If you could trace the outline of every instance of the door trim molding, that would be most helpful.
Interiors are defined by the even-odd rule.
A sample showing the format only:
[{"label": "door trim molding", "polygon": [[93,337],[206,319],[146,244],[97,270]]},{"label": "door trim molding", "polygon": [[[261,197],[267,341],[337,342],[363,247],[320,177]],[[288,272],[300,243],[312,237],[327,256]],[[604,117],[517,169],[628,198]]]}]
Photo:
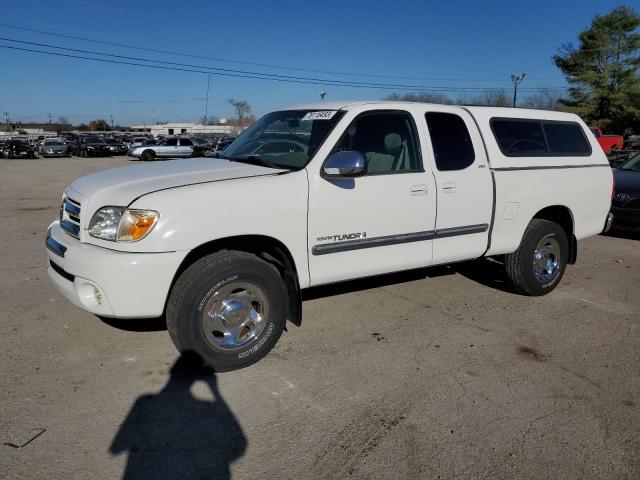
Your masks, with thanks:
[{"label": "door trim molding", "polygon": [[489,224],[476,224],[442,229],[383,236],[314,245],[311,253],[315,256],[348,251],[409,243],[471,234],[482,233],[488,230]]}]

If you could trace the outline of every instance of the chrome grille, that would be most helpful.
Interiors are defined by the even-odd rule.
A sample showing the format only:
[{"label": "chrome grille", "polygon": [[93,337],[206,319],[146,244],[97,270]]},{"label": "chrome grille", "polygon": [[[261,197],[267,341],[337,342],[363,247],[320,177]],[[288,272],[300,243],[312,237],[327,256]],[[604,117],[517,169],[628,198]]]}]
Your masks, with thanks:
[{"label": "chrome grille", "polygon": [[79,238],[80,226],[80,216],[81,212],[80,203],[66,196],[63,200],[60,213],[60,224],[62,229],[68,234],[76,238]]}]

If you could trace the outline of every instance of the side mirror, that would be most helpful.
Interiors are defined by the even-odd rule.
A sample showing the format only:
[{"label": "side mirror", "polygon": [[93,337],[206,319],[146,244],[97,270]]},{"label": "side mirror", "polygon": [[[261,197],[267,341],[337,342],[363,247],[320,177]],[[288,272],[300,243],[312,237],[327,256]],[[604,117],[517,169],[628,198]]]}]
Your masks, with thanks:
[{"label": "side mirror", "polygon": [[354,151],[341,151],[333,154],[324,163],[322,175],[325,178],[352,178],[365,175],[367,170],[367,163],[365,158],[360,152]]}]

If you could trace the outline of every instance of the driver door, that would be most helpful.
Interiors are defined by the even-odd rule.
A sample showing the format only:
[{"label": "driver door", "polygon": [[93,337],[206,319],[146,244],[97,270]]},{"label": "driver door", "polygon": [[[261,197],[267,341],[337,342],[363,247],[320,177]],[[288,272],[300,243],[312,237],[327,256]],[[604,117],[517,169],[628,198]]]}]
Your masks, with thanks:
[{"label": "driver door", "polygon": [[419,145],[419,137],[413,116],[408,111],[394,110],[380,110],[363,112],[349,124],[331,153],[342,151],[358,151],[367,159],[368,173],[357,178],[327,179],[317,172],[310,172],[308,235],[308,252],[311,286],[349,279],[426,266],[432,262],[432,241],[435,227],[436,207],[435,184],[433,175],[424,171]]}]

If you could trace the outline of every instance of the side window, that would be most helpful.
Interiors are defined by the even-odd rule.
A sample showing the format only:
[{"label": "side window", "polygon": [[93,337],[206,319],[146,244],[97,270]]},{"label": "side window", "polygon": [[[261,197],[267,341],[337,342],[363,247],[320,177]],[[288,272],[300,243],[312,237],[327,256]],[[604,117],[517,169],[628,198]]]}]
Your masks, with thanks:
[{"label": "side window", "polygon": [[173,139],[167,139],[164,144],[166,146],[177,146],[178,144],[178,140],[175,138],[171,138]]},{"label": "side window", "polygon": [[516,119],[494,118],[490,122],[493,133],[503,154],[510,157],[527,156],[589,156],[592,151],[580,125],[575,122],[527,119]]},{"label": "side window", "polygon": [[505,156],[547,156],[547,148],[541,122],[536,120],[491,119],[491,127],[495,137],[502,152]]},{"label": "side window", "polygon": [[545,122],[543,124],[544,132],[547,140],[549,151],[552,155],[564,155],[587,156],[593,152],[579,124],[571,122]]},{"label": "side window", "polygon": [[180,140],[180,145],[183,146],[193,146],[193,142],[189,139],[183,138],[181,139]]},{"label": "side window", "polygon": [[363,154],[367,160],[368,175],[410,172],[419,171],[422,167],[416,146],[413,123],[408,113],[396,111],[367,112],[354,120],[336,146],[334,151],[341,151],[354,150]]},{"label": "side window", "polygon": [[433,149],[436,166],[439,171],[443,171],[462,170],[472,165],[475,159],[475,153],[470,135],[464,120],[459,116],[455,114],[440,112],[429,112],[425,115]]}]

